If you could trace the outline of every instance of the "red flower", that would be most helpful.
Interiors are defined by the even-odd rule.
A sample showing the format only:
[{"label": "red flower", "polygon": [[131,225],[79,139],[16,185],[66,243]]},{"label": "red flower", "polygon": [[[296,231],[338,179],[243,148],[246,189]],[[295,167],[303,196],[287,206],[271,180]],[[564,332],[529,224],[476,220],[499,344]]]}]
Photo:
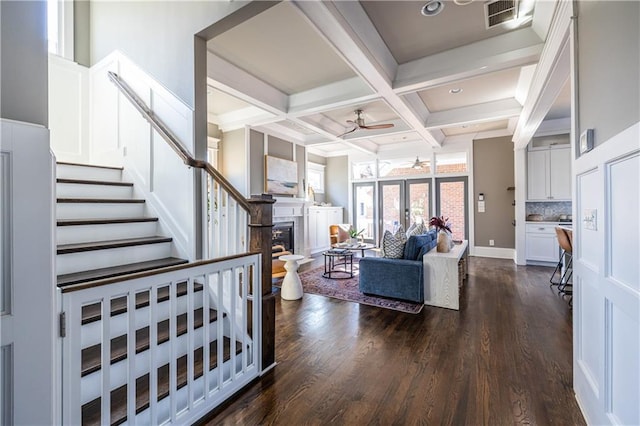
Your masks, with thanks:
[{"label": "red flower", "polygon": [[433,216],[435,217],[430,218],[429,225],[435,227],[438,232],[442,229],[443,229],[450,233],[452,232],[451,230],[448,222],[449,218],[444,219],[444,216],[438,217]]}]

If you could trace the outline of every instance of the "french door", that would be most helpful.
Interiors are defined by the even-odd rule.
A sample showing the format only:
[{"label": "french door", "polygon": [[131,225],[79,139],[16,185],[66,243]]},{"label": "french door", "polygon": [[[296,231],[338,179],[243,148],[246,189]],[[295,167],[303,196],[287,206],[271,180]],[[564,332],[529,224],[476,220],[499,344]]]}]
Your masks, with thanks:
[{"label": "french door", "polygon": [[448,218],[451,227],[453,239],[458,240],[468,239],[468,208],[467,204],[468,196],[468,182],[467,177],[453,177],[449,178],[435,178],[436,192],[436,215]]},{"label": "french door", "polygon": [[379,233],[380,237],[386,229],[393,233],[401,226],[406,230],[414,223],[428,223],[431,212],[431,184],[430,179],[412,179],[408,180],[403,180],[383,181],[379,182],[379,192],[380,196],[379,207],[380,220],[379,221]]},{"label": "french door", "polygon": [[375,184],[371,182],[367,183],[355,183],[353,186],[354,189],[353,194],[353,220],[354,228],[359,231],[364,230],[362,234],[365,241],[372,243],[376,241],[376,231],[375,226],[377,214],[376,207],[376,201]]}]

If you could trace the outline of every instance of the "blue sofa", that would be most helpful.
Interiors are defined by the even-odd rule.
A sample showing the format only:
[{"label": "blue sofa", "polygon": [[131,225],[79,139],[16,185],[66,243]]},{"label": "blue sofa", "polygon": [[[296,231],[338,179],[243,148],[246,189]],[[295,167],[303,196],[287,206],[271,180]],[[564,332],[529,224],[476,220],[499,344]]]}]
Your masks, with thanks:
[{"label": "blue sofa", "polygon": [[424,234],[409,237],[405,246],[402,260],[379,257],[363,257],[359,263],[359,288],[361,292],[367,294],[422,303],[424,302],[424,290],[423,255],[435,247],[437,243],[437,236],[435,228]]}]

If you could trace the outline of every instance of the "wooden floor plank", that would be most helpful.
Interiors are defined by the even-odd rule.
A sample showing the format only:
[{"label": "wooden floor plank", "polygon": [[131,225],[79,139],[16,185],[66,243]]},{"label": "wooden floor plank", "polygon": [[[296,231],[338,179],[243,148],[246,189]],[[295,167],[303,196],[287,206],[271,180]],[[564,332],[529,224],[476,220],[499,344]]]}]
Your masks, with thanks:
[{"label": "wooden floor plank", "polygon": [[575,399],[572,387],[572,315],[570,307],[547,283],[553,269],[533,266],[516,266],[512,261],[471,257],[469,269],[469,278],[463,290],[460,311],[425,306],[420,314],[414,315],[307,294],[299,301],[277,301],[276,355],[277,365],[272,371],[248,387],[232,402],[222,407],[203,420],[202,424],[448,424],[455,425],[552,424],[581,425],[585,423]]}]

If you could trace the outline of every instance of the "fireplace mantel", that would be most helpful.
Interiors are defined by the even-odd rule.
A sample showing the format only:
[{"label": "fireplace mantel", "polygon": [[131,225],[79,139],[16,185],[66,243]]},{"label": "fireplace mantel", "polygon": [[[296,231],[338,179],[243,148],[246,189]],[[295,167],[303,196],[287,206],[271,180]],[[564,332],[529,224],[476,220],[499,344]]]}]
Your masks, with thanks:
[{"label": "fireplace mantel", "polygon": [[296,217],[304,215],[305,206],[308,202],[303,198],[279,197],[273,197],[276,201],[273,207],[273,218],[288,217]]}]

